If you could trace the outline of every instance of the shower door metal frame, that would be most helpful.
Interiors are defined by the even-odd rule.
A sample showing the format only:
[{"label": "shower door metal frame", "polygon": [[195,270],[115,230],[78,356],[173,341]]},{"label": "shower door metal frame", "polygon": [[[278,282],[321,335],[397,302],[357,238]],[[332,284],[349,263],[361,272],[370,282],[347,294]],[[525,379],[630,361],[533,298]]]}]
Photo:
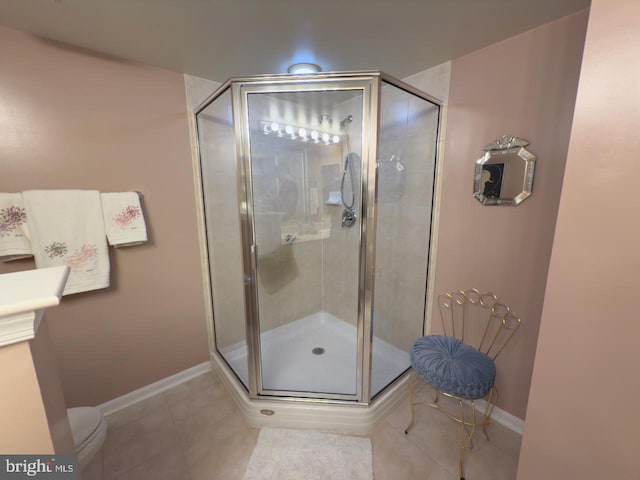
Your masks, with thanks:
[{"label": "shower door metal frame", "polygon": [[[249,344],[249,393],[252,398],[276,397],[319,401],[368,403],[371,350],[370,333],[371,327],[371,308],[373,285],[373,267],[368,265],[374,260],[371,254],[376,249],[368,247],[370,233],[375,231],[373,205],[375,190],[375,177],[377,134],[377,121],[379,79],[377,74],[337,73],[305,76],[265,76],[232,83],[232,100],[235,120],[236,138],[241,140],[237,143],[238,164],[241,169],[239,173],[242,180],[241,223],[245,280],[245,297],[247,313],[247,340]],[[260,317],[257,280],[257,255],[253,206],[253,189],[251,169],[251,150],[249,124],[248,95],[253,94],[269,94],[291,92],[301,93],[316,91],[362,91],[362,136],[360,229],[358,240],[359,253],[357,335],[355,395],[323,392],[306,392],[265,389],[262,383],[262,364],[260,338]]]}]

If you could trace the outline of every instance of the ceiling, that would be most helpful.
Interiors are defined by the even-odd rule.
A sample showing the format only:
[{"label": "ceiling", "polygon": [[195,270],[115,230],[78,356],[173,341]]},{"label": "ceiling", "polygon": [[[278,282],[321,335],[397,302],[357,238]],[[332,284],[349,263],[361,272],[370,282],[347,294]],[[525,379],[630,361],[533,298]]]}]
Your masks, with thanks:
[{"label": "ceiling", "polygon": [[28,32],[52,40],[217,81],[236,76],[286,72],[287,66],[297,62],[316,62],[326,71],[363,70],[382,70],[396,77],[402,78],[587,7],[590,0],[0,0],[0,25]]}]

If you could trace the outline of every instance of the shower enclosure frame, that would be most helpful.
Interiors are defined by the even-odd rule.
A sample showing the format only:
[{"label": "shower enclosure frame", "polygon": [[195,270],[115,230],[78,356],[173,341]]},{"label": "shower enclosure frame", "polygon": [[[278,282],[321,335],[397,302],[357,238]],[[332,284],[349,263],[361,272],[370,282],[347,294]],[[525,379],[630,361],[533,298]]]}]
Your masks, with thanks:
[{"label": "shower enclosure frame", "polygon": [[[384,82],[438,106],[439,110],[435,152],[435,176],[438,176],[439,141],[443,116],[443,106],[441,101],[380,71],[357,71],[353,72],[336,72],[307,75],[270,75],[230,78],[194,110],[192,120],[196,132],[194,142],[198,151],[197,169],[198,203],[203,208],[199,137],[196,117],[223,93],[230,91],[233,121],[238,201],[242,245],[248,373],[247,393],[251,399],[278,400],[327,404],[350,404],[369,405],[373,399],[371,395],[372,320],[375,277],[377,178],[377,159],[381,87]],[[251,170],[251,155],[248,95],[320,91],[361,90],[363,103],[361,173],[360,180],[361,203],[358,214],[362,215],[358,239],[359,257],[357,329],[356,391],[355,395],[265,389],[262,384],[262,365],[260,351],[260,328],[257,278],[257,253],[253,205],[253,182]],[[212,351],[237,379],[240,384],[244,385],[217,349],[210,274],[207,270],[205,278],[208,288],[207,303],[209,338]],[[430,250],[427,262],[427,276],[425,313],[430,309],[431,297],[428,287],[431,267]],[[406,376],[406,370],[374,397],[379,397]],[[211,260],[205,238],[203,257],[206,266]],[[429,240],[430,249],[434,227],[431,221]],[[422,330],[425,330],[425,314],[422,321]]]}]

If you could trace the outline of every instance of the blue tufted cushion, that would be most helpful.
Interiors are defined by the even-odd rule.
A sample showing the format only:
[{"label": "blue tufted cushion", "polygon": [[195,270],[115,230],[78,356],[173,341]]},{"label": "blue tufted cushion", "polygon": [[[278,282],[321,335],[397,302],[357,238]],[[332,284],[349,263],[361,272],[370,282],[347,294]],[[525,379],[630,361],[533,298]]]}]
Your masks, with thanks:
[{"label": "blue tufted cushion", "polygon": [[418,339],[413,345],[410,353],[412,366],[415,372],[427,382],[439,390],[452,395],[466,399],[476,399],[484,397],[493,387],[496,373],[495,364],[491,358],[457,339],[452,337],[437,335],[430,335]]}]

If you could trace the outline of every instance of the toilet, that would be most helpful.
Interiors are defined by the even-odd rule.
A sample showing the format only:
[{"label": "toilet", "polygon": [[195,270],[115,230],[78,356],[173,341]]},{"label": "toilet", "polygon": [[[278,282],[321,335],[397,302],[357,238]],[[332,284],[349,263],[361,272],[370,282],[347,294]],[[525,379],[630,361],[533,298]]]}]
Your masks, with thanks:
[{"label": "toilet", "polygon": [[76,407],[67,409],[67,413],[77,456],[78,454],[78,468],[81,470],[88,465],[91,460],[101,449],[106,437],[107,429],[107,424],[100,410],[94,407]]}]

